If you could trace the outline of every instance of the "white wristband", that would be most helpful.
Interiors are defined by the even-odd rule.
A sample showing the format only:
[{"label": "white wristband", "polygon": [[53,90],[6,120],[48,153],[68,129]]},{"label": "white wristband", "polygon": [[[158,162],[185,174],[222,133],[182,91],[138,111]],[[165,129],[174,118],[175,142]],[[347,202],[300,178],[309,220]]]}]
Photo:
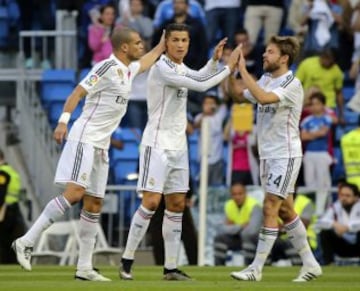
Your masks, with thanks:
[{"label": "white wristband", "polygon": [[60,117],[58,121],[58,123],[61,123],[68,124],[69,120],[70,120],[71,114],[68,112],[63,112]]}]

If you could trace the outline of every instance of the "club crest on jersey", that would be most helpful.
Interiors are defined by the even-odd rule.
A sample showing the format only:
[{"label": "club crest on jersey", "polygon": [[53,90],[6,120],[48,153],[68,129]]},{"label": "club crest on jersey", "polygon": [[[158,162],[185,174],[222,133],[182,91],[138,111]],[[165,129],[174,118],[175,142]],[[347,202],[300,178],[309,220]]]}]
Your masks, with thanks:
[{"label": "club crest on jersey", "polygon": [[148,183],[150,186],[154,186],[155,184],[155,179],[151,177],[148,182]]},{"label": "club crest on jersey", "polygon": [[81,180],[84,181],[86,181],[87,177],[87,174],[85,173],[84,172],[81,176]]},{"label": "club crest on jersey", "polygon": [[121,81],[121,84],[124,84],[124,74],[122,70],[121,69],[117,69],[117,73]]},{"label": "club crest on jersey", "polygon": [[98,75],[94,74],[93,74],[89,76],[85,82],[88,86],[93,86],[97,83],[99,79]]},{"label": "club crest on jersey", "polygon": [[181,75],[185,75],[186,72],[184,68],[178,65],[176,65],[175,70],[177,74]]}]

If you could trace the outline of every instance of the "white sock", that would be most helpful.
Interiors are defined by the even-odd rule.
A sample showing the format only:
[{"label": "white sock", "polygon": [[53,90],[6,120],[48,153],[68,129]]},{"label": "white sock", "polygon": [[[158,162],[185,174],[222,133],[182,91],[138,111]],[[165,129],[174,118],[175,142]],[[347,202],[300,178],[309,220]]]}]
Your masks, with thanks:
[{"label": "white sock", "polygon": [[306,229],[304,225],[298,215],[294,220],[284,226],[287,233],[289,239],[301,258],[304,266],[313,267],[319,265],[315,258],[308,242],[307,237]]},{"label": "white sock", "polygon": [[251,265],[261,272],[263,268],[267,258],[274,244],[274,243],[278,236],[278,228],[271,228],[265,227],[263,226],[260,230],[256,253],[254,260]]},{"label": "white sock", "polygon": [[26,246],[33,246],[38,238],[40,237],[41,233],[47,229],[53,222],[57,220],[64,215],[65,211],[71,207],[71,205],[62,194],[49,201],[38,218],[24,236],[21,237],[21,241],[23,241]]},{"label": "white sock", "polygon": [[79,235],[80,239],[79,248],[79,256],[77,266],[77,270],[93,270],[92,259],[93,252],[95,245],[97,232],[98,222],[99,224],[100,213],[92,213],[82,209],[80,216],[79,229]]},{"label": "white sock", "polygon": [[140,242],[144,236],[148,228],[151,219],[155,211],[151,211],[140,205],[134,215],[132,219],[130,228],[128,236],[125,250],[121,258],[132,260],[134,259],[135,252],[137,249]]},{"label": "white sock", "polygon": [[182,221],[183,213],[178,213],[172,212],[165,210],[163,219],[162,232],[164,240],[165,258],[164,268],[169,269],[177,269],[177,264],[178,256],[180,248],[182,227]]}]

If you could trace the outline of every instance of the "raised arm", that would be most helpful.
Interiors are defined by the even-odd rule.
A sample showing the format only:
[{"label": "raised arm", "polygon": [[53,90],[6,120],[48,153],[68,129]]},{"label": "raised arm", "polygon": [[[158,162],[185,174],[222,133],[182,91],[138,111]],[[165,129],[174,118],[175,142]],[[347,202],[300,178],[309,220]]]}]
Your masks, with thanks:
[{"label": "raised arm", "polygon": [[139,73],[140,73],[149,69],[155,62],[165,50],[165,31],[163,31],[163,33],[159,42],[154,48],[142,57],[141,58],[139,61],[140,62],[140,66]]},{"label": "raised arm", "polygon": [[235,68],[239,57],[240,50],[238,49],[233,50],[225,67],[209,75],[201,76],[191,73],[194,71],[190,70],[183,74],[177,73],[174,68],[169,68],[169,66],[164,65],[164,70],[160,69],[160,72],[168,84],[168,85],[176,87],[185,87],[189,89],[194,91],[203,92],[216,85],[229,75]]},{"label": "raised arm", "polygon": [[261,105],[279,102],[280,100],[278,96],[272,92],[267,92],[262,89],[257,83],[254,79],[252,75],[247,71],[246,66],[246,62],[244,57],[242,51],[240,53],[240,57],[238,67],[245,86],[249,90],[252,95]]},{"label": "raised arm", "polygon": [[216,72],[218,68],[218,62],[222,56],[223,54],[223,49],[227,41],[227,38],[223,38],[216,46],[214,49],[213,55],[211,59],[206,63],[204,67],[203,67],[199,70],[190,70],[191,74],[197,76],[205,76]]},{"label": "raised arm", "polygon": [[243,93],[246,88],[244,85],[243,81],[240,79],[235,79],[237,78],[233,75],[232,76],[231,74],[227,80],[227,89],[226,93],[229,97],[233,99],[233,101],[237,103],[241,103],[248,102],[248,100],[244,97]]}]

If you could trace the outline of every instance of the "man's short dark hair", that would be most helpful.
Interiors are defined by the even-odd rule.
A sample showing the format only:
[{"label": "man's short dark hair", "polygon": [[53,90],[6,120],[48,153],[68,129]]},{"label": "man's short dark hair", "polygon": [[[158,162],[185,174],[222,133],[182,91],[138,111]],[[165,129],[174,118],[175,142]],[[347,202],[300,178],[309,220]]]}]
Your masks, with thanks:
[{"label": "man's short dark hair", "polygon": [[188,32],[189,37],[190,35],[190,29],[188,25],[180,23],[172,23],[168,25],[167,24],[165,31],[165,38],[168,38],[170,35],[172,31],[184,31]]},{"label": "man's short dark hair", "polygon": [[354,196],[359,197],[360,195],[358,186],[355,184],[347,182],[342,183],[339,187],[339,190],[345,187],[346,187],[352,190],[352,191],[354,195]]}]

